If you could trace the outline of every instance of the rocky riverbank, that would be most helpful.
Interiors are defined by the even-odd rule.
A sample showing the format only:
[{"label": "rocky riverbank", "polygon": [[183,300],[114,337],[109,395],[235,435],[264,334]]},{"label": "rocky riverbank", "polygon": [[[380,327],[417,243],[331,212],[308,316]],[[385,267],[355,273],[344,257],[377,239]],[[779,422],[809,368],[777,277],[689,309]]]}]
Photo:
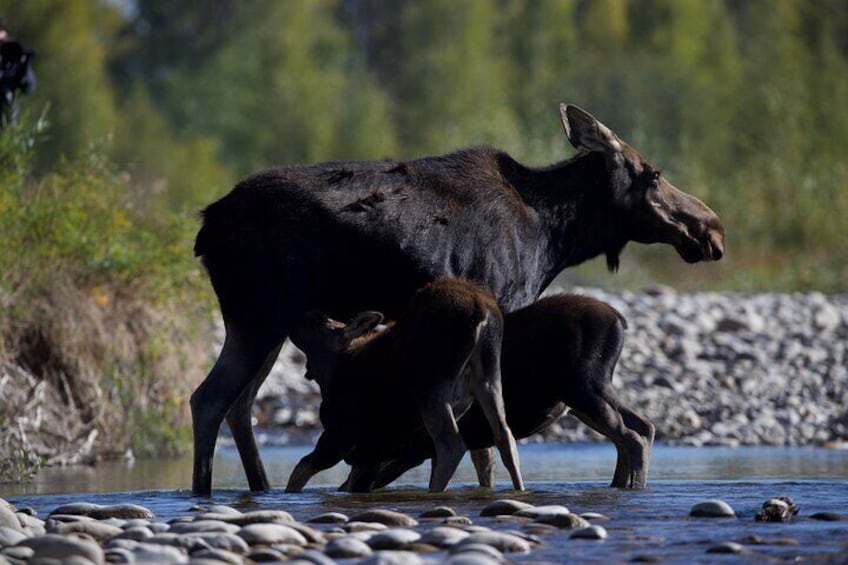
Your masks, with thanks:
[{"label": "rocky riverbank", "polygon": [[[802,515],[790,497],[771,497],[752,514],[757,505],[738,511],[722,500],[688,501],[692,509],[677,504],[662,525],[649,513],[636,520],[625,507],[613,503],[609,515],[595,511],[572,512],[561,503],[546,499],[540,504],[515,499],[463,500],[461,510],[434,501],[403,505],[403,510],[379,506],[303,512],[303,504],[263,504],[261,508],[244,498],[240,504],[244,509],[225,504],[197,504],[174,517],[159,517],[146,507],[134,503],[102,504],[82,501],[69,502],[47,511],[42,519],[34,508],[19,508],[0,498],[0,563],[72,563],[83,565],[110,563],[152,563],[233,564],[265,562],[286,562],[304,565],[330,565],[338,560],[363,565],[418,565],[444,563],[459,565],[495,565],[529,560],[538,563],[580,562],[638,561],[711,562],[706,553],[745,554],[748,561],[796,561],[814,557],[817,562],[838,562],[839,539],[844,539],[846,516],[831,511]],[[801,521],[807,527],[791,529],[780,524]],[[778,522],[767,527],[759,527],[763,521]],[[595,504],[604,504],[594,495]]]},{"label": "rocky riverbank", "polygon": [[[771,445],[842,444],[848,439],[848,295],[794,294],[679,293],[665,287],[644,292],[613,292],[590,289],[571,290],[604,300],[620,310],[628,319],[629,331],[614,379],[623,400],[655,423],[658,439],[674,445]],[[321,400],[315,385],[303,379],[303,356],[288,343],[258,397],[257,414],[259,426],[278,430],[266,436],[280,442],[310,441],[320,428],[316,411]],[[573,441],[601,439],[571,416],[567,416],[529,441]]]}]

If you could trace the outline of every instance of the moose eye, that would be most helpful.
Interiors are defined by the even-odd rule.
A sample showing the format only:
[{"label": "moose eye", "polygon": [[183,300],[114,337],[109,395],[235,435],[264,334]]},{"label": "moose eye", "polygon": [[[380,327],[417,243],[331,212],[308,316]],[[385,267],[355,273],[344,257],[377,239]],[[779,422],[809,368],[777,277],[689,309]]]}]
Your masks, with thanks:
[{"label": "moose eye", "polygon": [[659,170],[649,171],[648,179],[649,183],[652,187],[656,187],[659,185],[659,181],[662,173]]}]

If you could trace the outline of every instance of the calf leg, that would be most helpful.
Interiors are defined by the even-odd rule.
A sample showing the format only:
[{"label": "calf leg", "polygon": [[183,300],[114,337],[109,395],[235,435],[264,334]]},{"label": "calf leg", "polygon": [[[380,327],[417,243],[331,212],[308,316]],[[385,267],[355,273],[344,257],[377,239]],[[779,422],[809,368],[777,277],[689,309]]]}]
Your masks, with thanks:
[{"label": "calf leg", "polygon": [[404,457],[385,462],[381,465],[372,488],[382,488],[393,482],[409,470],[423,464],[426,459],[413,457]]},{"label": "calf leg", "polygon": [[295,467],[286,486],[285,492],[290,493],[301,492],[303,488],[314,475],[337,464],[345,456],[337,439],[325,431],[319,438],[313,451],[301,459]]},{"label": "calf leg", "polygon": [[443,387],[434,398],[421,409],[421,415],[428,433],[433,441],[435,450],[432,466],[429,487],[430,492],[441,492],[445,490],[461,460],[466,450],[464,442],[460,436],[450,401],[450,391]]},{"label": "calf leg", "polygon": [[[206,379],[193,393],[190,400],[194,438],[194,461],[192,490],[194,494],[207,495],[211,493],[212,465],[215,445],[221,423],[241,394],[249,394],[249,388],[262,370],[272,352],[276,351],[276,347],[261,347],[245,336],[241,336],[229,327],[221,353]],[[267,490],[269,486],[261,468],[258,452],[252,437],[252,430],[246,430],[237,423],[234,438],[243,442],[239,449],[244,451],[254,463],[249,476],[252,490]],[[248,434],[251,438],[250,442],[243,444]]]},{"label": "calf leg", "polygon": [[252,427],[251,414],[254,399],[259,388],[266,378],[278,356],[281,345],[275,348],[267,357],[264,364],[254,376],[250,384],[236,400],[227,413],[226,418],[238,450],[248,481],[251,492],[270,490],[270,485],[256,445],[255,438]]},{"label": "calf leg", "polygon": [[521,476],[518,452],[514,437],[507,423],[501,385],[500,357],[501,331],[491,316],[488,323],[482,327],[477,349],[472,353],[471,364],[473,373],[472,384],[475,399],[482,409],[492,429],[501,458],[511,477],[513,486],[516,490],[524,490],[523,480]]},{"label": "calf leg", "polygon": [[645,488],[646,485],[652,447],[655,436],[655,427],[650,421],[636,413],[631,409],[623,405],[619,405],[619,410],[626,426],[640,435],[643,441],[639,443],[635,450],[631,450],[630,457],[632,469],[631,472],[632,479],[631,484],[631,488]]},{"label": "calf leg", "polygon": [[607,386],[603,392],[595,395],[588,393],[578,396],[571,406],[573,412],[583,422],[591,428],[608,438],[616,445],[618,456],[615,470],[611,486],[618,488],[645,488],[649,444],[647,439],[627,426],[617,398]]},{"label": "calf leg", "polygon": [[492,488],[494,485],[494,478],[495,464],[493,450],[491,447],[471,450],[471,459],[475,468],[480,486],[486,488]]}]

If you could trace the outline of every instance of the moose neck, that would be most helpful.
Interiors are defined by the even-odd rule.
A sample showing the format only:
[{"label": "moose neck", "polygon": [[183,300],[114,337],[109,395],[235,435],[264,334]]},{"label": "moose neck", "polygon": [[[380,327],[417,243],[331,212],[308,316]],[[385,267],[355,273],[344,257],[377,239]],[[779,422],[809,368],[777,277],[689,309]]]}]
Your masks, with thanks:
[{"label": "moose neck", "polygon": [[627,241],[621,219],[617,214],[612,197],[614,193],[607,169],[604,156],[598,153],[580,153],[572,159],[543,168],[521,168],[514,184],[527,206],[535,210],[539,217],[543,235],[547,240],[546,260],[547,274],[546,286],[565,268],[578,264],[602,254],[606,254],[609,268],[614,271],[618,265],[618,256]]}]

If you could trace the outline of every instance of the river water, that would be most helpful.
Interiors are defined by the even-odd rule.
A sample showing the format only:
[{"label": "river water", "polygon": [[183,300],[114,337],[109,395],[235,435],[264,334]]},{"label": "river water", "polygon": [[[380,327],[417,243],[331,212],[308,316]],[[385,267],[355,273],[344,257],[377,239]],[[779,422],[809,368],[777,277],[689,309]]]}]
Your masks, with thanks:
[{"label": "river water", "polygon": [[[216,454],[213,498],[192,497],[190,491],[191,458],[128,462],[106,462],[94,467],[42,470],[31,484],[20,486],[0,485],[0,496],[21,507],[30,506],[42,517],[61,504],[78,500],[110,505],[126,501],[149,507],[161,521],[188,514],[193,504],[211,502],[231,505],[241,509],[287,509],[299,522],[329,510],[349,513],[364,508],[385,507],[415,515],[437,505],[449,505],[478,524],[505,530],[519,526],[479,517],[480,508],[497,498],[516,498],[535,504],[563,504],[576,513],[599,512],[611,518],[601,523],[610,534],[603,543],[569,539],[567,532],[543,536],[541,546],[528,555],[509,557],[515,561],[626,562],[640,557],[680,563],[806,561],[848,564],[848,521],[822,521],[809,518],[813,513],[830,512],[848,516],[848,451],[809,447],[787,448],[759,447],[723,448],[654,446],[648,489],[639,492],[607,488],[615,462],[615,449],[609,444],[546,444],[521,445],[520,456],[528,491],[520,494],[510,489],[506,473],[500,468],[497,487],[492,491],[476,488],[473,468],[466,457],[446,494],[426,493],[428,465],[408,473],[389,489],[367,495],[340,494],[334,490],[347,474],[343,464],[315,476],[302,494],[284,494],[281,489],[295,463],[310,450],[306,447],[276,447],[262,449],[269,475],[279,490],[257,495],[249,494],[234,447],[221,447]],[[774,496],[791,496],[801,511],[790,523],[757,523],[753,518],[764,501]],[[701,500],[719,498],[733,506],[738,517],[721,519],[687,518],[690,507]],[[722,555],[705,552],[711,547],[725,541],[744,542],[748,552],[743,555]],[[751,535],[765,542],[753,544]]]}]

